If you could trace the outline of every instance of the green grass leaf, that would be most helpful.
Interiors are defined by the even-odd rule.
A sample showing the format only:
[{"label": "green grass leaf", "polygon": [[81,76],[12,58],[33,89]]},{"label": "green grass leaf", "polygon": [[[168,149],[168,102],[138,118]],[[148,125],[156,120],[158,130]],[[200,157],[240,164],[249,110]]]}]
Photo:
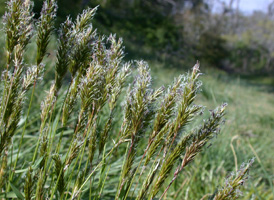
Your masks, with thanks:
[{"label": "green grass leaf", "polygon": [[18,199],[23,200],[25,199],[22,193],[10,182],[10,185],[13,191]]}]

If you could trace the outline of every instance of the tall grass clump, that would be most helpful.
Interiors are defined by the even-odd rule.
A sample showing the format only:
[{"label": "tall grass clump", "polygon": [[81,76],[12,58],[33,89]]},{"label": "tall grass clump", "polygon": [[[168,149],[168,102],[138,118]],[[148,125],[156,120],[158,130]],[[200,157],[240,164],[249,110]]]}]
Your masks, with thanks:
[{"label": "tall grass clump", "polygon": [[[224,117],[226,103],[209,112],[210,116],[193,129],[189,124],[204,112],[204,107],[195,104],[195,99],[200,89],[199,73],[199,62],[195,65],[190,73],[178,76],[170,86],[153,89],[151,85],[152,79],[148,65],[144,61],[123,62],[124,52],[122,40],[113,35],[101,37],[92,26],[92,20],[97,8],[84,10],[73,22],[69,17],[60,26],[56,48],[56,56],[51,60],[55,67],[55,77],[46,92],[37,89],[37,84],[43,84],[43,73],[48,67],[42,62],[47,58],[48,45],[54,30],[54,23],[58,3],[54,0],[45,0],[40,17],[36,22],[33,18],[32,2],[27,0],[10,0],[7,4],[7,11],[4,17],[4,30],[6,37],[6,65],[2,67],[1,90],[2,96],[1,100],[0,171],[0,198],[5,199],[103,199],[161,199],[168,195],[168,191],[172,184],[203,149],[217,136]],[[236,175],[229,178],[223,186],[212,192],[211,199],[236,199],[239,194],[238,190],[246,178],[252,160],[247,165],[242,167]],[[36,42],[36,58],[34,63],[27,63],[23,60],[30,42]],[[37,104],[37,96],[43,96],[40,111],[35,112],[33,105]]]}]

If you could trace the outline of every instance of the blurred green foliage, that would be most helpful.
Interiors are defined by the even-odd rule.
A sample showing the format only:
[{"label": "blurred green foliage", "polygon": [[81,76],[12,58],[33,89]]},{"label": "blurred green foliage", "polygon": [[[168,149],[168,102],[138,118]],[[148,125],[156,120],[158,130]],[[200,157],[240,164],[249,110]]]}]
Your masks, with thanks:
[{"label": "blurred green foliage", "polygon": [[230,53],[230,57],[229,58],[231,63],[233,63],[234,67],[237,66],[242,66],[241,70],[245,72],[249,71],[254,72],[263,69],[266,65],[267,59],[267,55],[268,53],[266,48],[260,45],[255,46],[255,47],[241,41],[238,41],[235,45]]},{"label": "blurred green foliage", "polygon": [[199,52],[198,51],[198,56],[200,59],[202,63],[207,63],[212,66],[221,66],[223,61],[223,59],[224,61],[229,53],[225,45],[226,45],[226,41],[217,34],[213,32],[205,32],[205,33],[201,35],[197,48]]},{"label": "blurred green foliage", "polygon": [[[82,0],[59,0],[57,1],[58,5],[57,18],[57,22],[55,23],[59,24],[65,21],[66,17],[69,16],[74,19],[81,10],[83,9],[82,4]],[[36,15],[36,17],[39,17],[39,13],[41,10],[43,4],[43,0],[34,0],[34,9],[33,7],[34,12]]]},{"label": "blurred green foliage", "polygon": [[[88,6],[91,7],[100,6],[94,20],[94,26],[100,30],[104,34],[117,33],[117,35],[125,40],[126,47],[128,52],[127,57],[130,58],[138,58],[142,57],[148,60],[156,51],[160,53],[164,52],[168,49],[177,50],[180,46],[181,36],[180,27],[177,26],[169,15],[171,11],[164,5],[155,0],[151,1],[138,0],[132,1],[121,0],[119,1],[112,0],[104,1],[95,0],[91,1],[85,0],[58,0],[58,9],[56,26],[62,23],[69,15],[73,20],[79,12]],[[34,12],[37,18],[39,17],[39,13],[42,7],[43,0],[34,0]],[[0,14],[3,15],[5,6],[1,6]],[[5,0],[0,0],[1,4],[5,5]]]},{"label": "blurred green foliage", "polygon": [[[220,68],[230,72],[235,72],[245,74],[257,73],[266,74],[274,74],[274,69],[273,65],[274,57],[274,37],[272,29],[274,22],[273,17],[266,13],[257,12],[247,16],[239,12],[227,7],[228,5],[223,4],[223,8],[217,13],[212,12],[212,5],[206,0],[175,0],[171,1],[163,0],[68,0],[58,0],[57,26],[65,20],[68,14],[73,20],[79,12],[85,8],[99,6],[98,10],[93,23],[100,33],[107,35],[111,33],[115,33],[124,39],[127,52],[126,59],[135,59],[156,60],[172,67],[192,65],[196,60],[200,60],[203,66]],[[34,0],[34,13],[38,19],[43,0]],[[5,4],[5,0],[0,0],[0,14],[4,14]]]},{"label": "blurred green foliage", "polygon": [[92,7],[100,5],[99,11],[95,17],[95,25],[106,34],[113,32],[117,33],[120,36],[126,41],[125,43],[127,50],[129,53],[128,57],[133,58],[142,57],[148,60],[151,55],[150,52],[156,52],[160,53],[164,52],[168,49],[176,50],[179,49],[181,37],[180,28],[174,23],[173,18],[169,15],[171,11],[156,1],[146,1],[142,0],[128,1],[122,0],[118,1],[110,0],[103,3],[100,1],[92,1],[88,5]]}]

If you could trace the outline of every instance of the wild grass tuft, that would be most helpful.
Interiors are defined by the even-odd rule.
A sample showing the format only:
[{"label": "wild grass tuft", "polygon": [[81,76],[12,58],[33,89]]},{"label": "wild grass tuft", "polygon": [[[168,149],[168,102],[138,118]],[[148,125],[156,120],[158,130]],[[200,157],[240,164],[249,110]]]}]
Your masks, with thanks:
[{"label": "wild grass tuft", "polygon": [[[60,26],[56,48],[56,56],[51,60],[55,67],[55,76],[47,92],[34,90],[48,65],[43,64],[54,30],[54,22],[57,10],[57,2],[53,0],[45,1],[35,29],[32,8],[33,2],[26,0],[10,0],[7,4],[7,11],[4,18],[6,41],[6,66],[2,70],[1,86],[2,90],[0,122],[1,126],[0,149],[0,198],[39,199],[147,199],[164,198],[173,183],[188,166],[213,138],[217,136],[224,119],[226,104],[219,106],[198,126],[194,128],[189,125],[204,111],[203,106],[194,104],[201,87],[199,63],[197,63],[189,74],[178,76],[170,86],[153,89],[149,66],[143,61],[127,62],[123,61],[124,51],[122,40],[114,35],[100,36],[92,26],[92,20],[97,8],[84,10],[74,22],[69,18]],[[228,178],[225,184],[213,194],[212,199],[224,199],[237,197],[239,187],[247,177],[246,173],[252,162],[242,169],[233,178]],[[35,63],[27,63],[24,59],[28,45],[35,37],[36,55]],[[30,120],[33,113],[33,104],[37,95],[45,96],[41,103],[40,115],[34,122]]]}]

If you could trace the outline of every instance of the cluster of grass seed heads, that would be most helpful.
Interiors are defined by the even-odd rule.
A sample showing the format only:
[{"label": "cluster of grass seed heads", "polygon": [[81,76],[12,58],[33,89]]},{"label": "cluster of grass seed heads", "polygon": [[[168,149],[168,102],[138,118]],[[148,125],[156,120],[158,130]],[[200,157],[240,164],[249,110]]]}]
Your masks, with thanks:
[{"label": "cluster of grass seed heads", "polygon": [[[198,62],[189,74],[178,76],[170,86],[153,89],[149,65],[145,61],[127,62],[123,60],[125,54],[122,39],[113,34],[102,36],[92,27],[92,20],[97,8],[84,10],[73,22],[69,17],[61,25],[58,31],[56,57],[52,59],[54,63],[55,77],[40,105],[39,117],[32,122],[29,118],[32,114],[32,100],[39,91],[35,91],[35,87],[47,66],[43,62],[53,35],[57,8],[57,0],[45,0],[35,30],[32,11],[33,3],[28,0],[10,0],[7,4],[7,11],[4,17],[6,40],[6,68],[2,70],[0,112],[0,195],[6,197],[12,193],[20,199],[35,200],[50,199],[105,199],[162,199],[180,174],[218,133],[224,118],[226,103],[215,109],[198,127],[191,129],[189,125],[204,108],[194,103],[201,86]],[[210,199],[236,199],[239,194],[238,190],[245,180],[247,172],[253,160],[246,167],[242,167],[236,175],[229,177],[223,187],[216,192]],[[34,35],[37,50],[35,63],[25,63],[26,48]],[[23,112],[25,100],[33,87],[27,112]],[[66,73],[70,79],[69,84],[63,84]],[[18,130],[19,120],[25,121],[23,128]],[[21,137],[14,137],[17,133]],[[27,131],[28,137],[24,136]]]}]

